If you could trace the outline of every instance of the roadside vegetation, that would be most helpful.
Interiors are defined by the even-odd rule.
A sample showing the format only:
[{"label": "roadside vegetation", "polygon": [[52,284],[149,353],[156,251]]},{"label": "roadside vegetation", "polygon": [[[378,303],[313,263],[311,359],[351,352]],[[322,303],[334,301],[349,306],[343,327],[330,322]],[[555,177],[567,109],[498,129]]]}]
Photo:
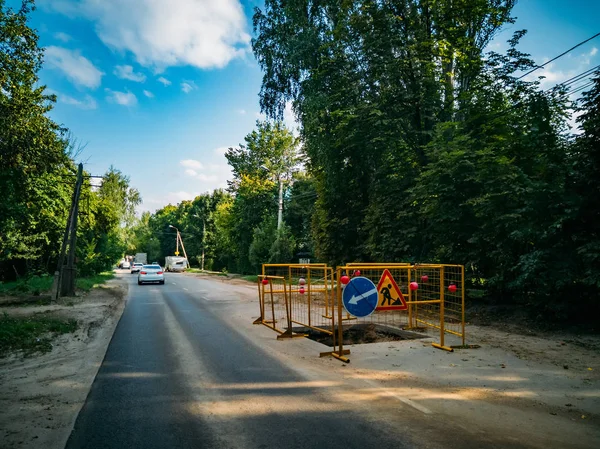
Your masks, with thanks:
[{"label": "roadside vegetation", "polygon": [[[304,0],[266,0],[264,7],[255,9],[253,50],[264,74],[259,103],[269,119],[258,123],[241,144],[225,153],[234,175],[228,187],[144,215],[135,229],[135,247],[157,259],[173,253],[176,241],[167,224],[180,228],[191,264],[200,266],[202,252],[206,269],[256,275],[262,262],[292,262],[303,258],[335,265],[351,262],[393,261],[462,263],[467,267],[468,302],[505,306],[539,319],[564,322],[592,320],[599,315],[600,259],[600,70],[590,71],[591,81],[542,89],[534,70],[536,63],[518,48],[526,30],[516,30],[503,52],[488,51],[488,45],[499,31],[515,23],[511,13],[515,0],[430,1],[416,0],[342,2],[326,0],[310,7]],[[278,121],[290,104],[300,128],[293,134]],[[279,184],[283,187],[283,226],[277,226]]]},{"label": "roadside vegetation", "polygon": [[77,322],[74,320],[66,320],[55,318],[36,316],[20,318],[10,317],[5,312],[0,318],[0,357],[5,357],[8,353],[21,352],[25,355],[30,355],[36,353],[42,353],[51,351],[52,347],[51,340],[59,334],[73,333],[77,328]]},{"label": "roadside vegetation", "polygon": [[[76,164],[81,148],[77,141],[64,126],[52,121],[48,114],[57,100],[40,81],[38,74],[43,65],[44,50],[39,45],[38,33],[28,25],[34,5],[33,0],[25,0],[19,9],[10,9],[4,0],[0,0],[0,199],[0,282],[0,294],[20,292],[35,294],[50,288],[52,281],[51,275],[56,270],[62,237],[65,229],[75,182]],[[128,250],[127,230],[134,220],[134,208],[141,200],[138,191],[129,186],[129,179],[115,167],[111,167],[103,176],[100,185],[85,172],[80,204],[80,214],[77,243],[78,275],[84,277],[94,276],[110,268]],[[90,281],[80,280],[80,288],[87,288]]]},{"label": "roadside vegetation", "polygon": [[[41,276],[33,276],[29,278],[16,281],[6,282],[0,282],[0,296],[12,296],[31,295],[36,296],[50,291],[53,283],[53,276],[47,275]],[[83,291],[88,291],[95,287],[104,283],[109,280],[115,277],[113,271],[107,271],[95,275],[77,278],[76,283],[76,288]]]}]

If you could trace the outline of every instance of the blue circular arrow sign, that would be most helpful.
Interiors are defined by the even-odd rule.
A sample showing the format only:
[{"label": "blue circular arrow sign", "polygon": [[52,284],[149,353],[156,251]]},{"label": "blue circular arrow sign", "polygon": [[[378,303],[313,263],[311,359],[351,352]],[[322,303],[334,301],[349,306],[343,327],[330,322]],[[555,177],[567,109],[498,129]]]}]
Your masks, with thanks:
[{"label": "blue circular arrow sign", "polygon": [[365,277],[354,277],[345,287],[342,294],[343,304],[348,313],[357,317],[366,317],[375,311],[378,301],[378,290],[374,283],[369,279]]}]

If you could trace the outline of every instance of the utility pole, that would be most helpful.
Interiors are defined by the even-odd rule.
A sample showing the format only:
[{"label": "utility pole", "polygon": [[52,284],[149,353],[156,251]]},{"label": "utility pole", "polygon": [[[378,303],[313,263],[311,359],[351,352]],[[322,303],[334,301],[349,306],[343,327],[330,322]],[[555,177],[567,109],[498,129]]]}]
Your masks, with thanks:
[{"label": "utility pole", "polygon": [[[79,164],[76,183],[73,195],[69,216],[64,235],[54,280],[51,299],[55,300],[62,296],[73,296],[75,293],[75,288],[76,270],[75,257],[77,230],[79,202],[83,180],[83,164]],[[67,263],[65,267],[65,255],[67,258]],[[65,253],[68,245],[68,256]]]},{"label": "utility pole", "polygon": [[189,264],[189,262],[185,249],[181,236],[179,230],[177,230],[177,235],[183,251],[185,259],[186,259],[188,266]]},{"label": "utility pole", "polygon": [[203,228],[202,247],[201,266],[201,271],[204,271],[205,253],[205,244],[206,232],[205,221],[203,218]]},{"label": "utility pole", "polygon": [[283,181],[281,177],[281,175],[278,176],[279,186],[279,193],[278,214],[278,220],[277,227],[278,231],[281,228],[283,220]]}]

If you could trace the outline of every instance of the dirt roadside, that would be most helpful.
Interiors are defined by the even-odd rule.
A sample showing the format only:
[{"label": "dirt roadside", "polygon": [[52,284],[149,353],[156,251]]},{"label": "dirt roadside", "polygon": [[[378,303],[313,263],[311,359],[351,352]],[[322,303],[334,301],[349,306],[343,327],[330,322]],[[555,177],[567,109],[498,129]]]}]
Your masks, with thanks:
[{"label": "dirt roadside", "polygon": [[5,312],[12,316],[27,316],[35,314],[77,320],[78,327],[75,333],[62,335],[53,341],[53,349],[50,353],[23,358],[15,355],[0,359],[0,439],[2,448],[60,449],[64,447],[80,410],[84,403],[104,356],[124,307],[128,288],[124,278],[118,277],[84,295],[74,298],[66,298],[58,304],[38,306],[17,306],[0,308],[0,312]]}]

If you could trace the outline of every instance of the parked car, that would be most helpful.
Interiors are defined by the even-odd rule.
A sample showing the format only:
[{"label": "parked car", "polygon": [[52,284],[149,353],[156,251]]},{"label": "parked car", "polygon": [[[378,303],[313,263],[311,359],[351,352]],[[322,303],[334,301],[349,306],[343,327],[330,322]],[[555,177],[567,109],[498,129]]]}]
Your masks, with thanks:
[{"label": "parked car", "polygon": [[130,262],[126,261],[125,260],[122,264],[121,268],[124,269],[130,269],[131,267],[131,266]]},{"label": "parked car", "polygon": [[165,259],[165,270],[171,272],[183,272],[188,266],[188,262],[185,257],[173,256],[167,256]]},{"label": "parked car", "polygon": [[164,273],[161,267],[156,265],[143,265],[138,275],[138,285],[142,285],[144,283],[156,282],[160,284],[164,284]]},{"label": "parked car", "polygon": [[144,264],[141,263],[133,263],[133,265],[131,267],[131,273],[139,273]]}]

